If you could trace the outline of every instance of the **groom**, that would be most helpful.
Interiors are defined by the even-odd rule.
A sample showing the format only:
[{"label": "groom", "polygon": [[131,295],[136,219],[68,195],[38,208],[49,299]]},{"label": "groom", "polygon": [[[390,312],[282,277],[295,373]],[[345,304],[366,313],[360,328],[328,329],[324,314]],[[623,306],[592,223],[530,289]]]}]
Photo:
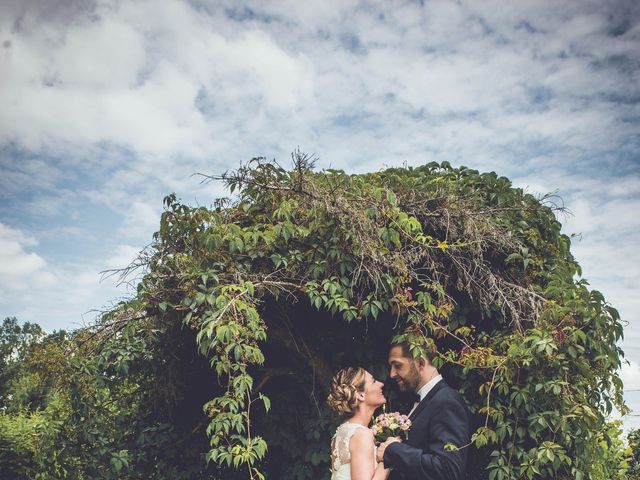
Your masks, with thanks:
[{"label": "groom", "polygon": [[[462,398],[457,391],[447,385],[431,362],[431,358],[423,357],[414,359],[406,343],[391,345],[388,357],[390,369],[390,377],[396,381],[401,391],[417,393],[416,402],[409,415],[412,422],[408,440],[403,443],[392,437],[383,442],[378,449],[378,461],[383,461],[385,466],[392,469],[390,480],[462,480],[466,478],[466,468],[470,438],[471,420],[469,412]],[[445,449],[445,444],[452,444],[458,447],[467,446],[456,451]]]}]

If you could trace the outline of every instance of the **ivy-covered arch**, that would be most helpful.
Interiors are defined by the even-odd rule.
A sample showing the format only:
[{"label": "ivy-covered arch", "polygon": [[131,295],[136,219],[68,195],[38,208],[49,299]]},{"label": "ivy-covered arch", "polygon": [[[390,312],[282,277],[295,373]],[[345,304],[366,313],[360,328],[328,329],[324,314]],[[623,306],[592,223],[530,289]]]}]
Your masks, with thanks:
[{"label": "ivy-covered arch", "polygon": [[209,179],[223,181],[235,198],[218,200],[212,208],[182,205],[173,194],[166,197],[160,228],[144,258],[146,272],[138,287],[137,307],[145,316],[179,322],[194,330],[199,353],[207,358],[218,382],[204,406],[210,447],[205,459],[224,468],[238,469],[242,478],[323,478],[327,473],[328,439],[332,426],[323,403],[330,376],[339,364],[358,363],[382,374],[388,341],[402,333],[418,353],[425,348],[438,348],[437,362],[462,393],[479,423],[468,448],[475,449],[473,478],[587,478],[598,470],[596,436],[614,405],[622,408],[621,383],[616,373],[623,355],[616,343],[623,334],[618,314],[597,291],[591,291],[570,251],[570,239],[562,233],[550,198],[538,199],[512,186],[508,179],[442,162],[353,176],[338,170],[314,171],[312,159],[298,152],[290,171],[259,157],[233,172]]}]

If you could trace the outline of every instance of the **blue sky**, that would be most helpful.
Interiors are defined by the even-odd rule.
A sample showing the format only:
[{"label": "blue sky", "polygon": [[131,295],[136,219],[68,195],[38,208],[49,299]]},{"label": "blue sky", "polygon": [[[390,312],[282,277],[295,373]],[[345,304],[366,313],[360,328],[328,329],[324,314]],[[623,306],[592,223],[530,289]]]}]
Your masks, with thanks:
[{"label": "blue sky", "polygon": [[[38,322],[48,329],[78,327],[129,292],[108,280],[100,283],[100,270],[126,266],[157,228],[163,197],[173,191],[185,201],[207,205],[224,192],[216,184],[201,185],[193,172],[220,173],[258,154],[285,162],[296,147],[320,157],[318,165],[360,172],[440,160],[505,175],[534,194],[557,192],[574,215],[562,217],[565,232],[579,234],[572,245],[586,278],[618,308],[627,324],[624,347],[631,363],[622,370],[627,389],[640,389],[640,293],[638,288],[640,229],[640,7],[636,1],[429,1],[417,2],[317,1],[242,2],[15,0],[1,2],[0,14],[0,315]],[[630,405],[640,412],[640,399],[629,396]],[[640,424],[631,416],[625,425]]]}]

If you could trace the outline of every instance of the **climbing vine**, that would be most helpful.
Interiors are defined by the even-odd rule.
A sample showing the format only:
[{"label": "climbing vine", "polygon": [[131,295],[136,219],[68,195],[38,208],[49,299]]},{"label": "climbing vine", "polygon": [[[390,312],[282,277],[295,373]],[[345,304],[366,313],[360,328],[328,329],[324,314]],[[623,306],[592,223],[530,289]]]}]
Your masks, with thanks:
[{"label": "climbing vine", "polygon": [[[302,304],[321,315],[345,322],[390,329],[396,338],[408,340],[415,354],[436,350],[435,364],[446,369],[474,413],[477,423],[471,444],[448,447],[475,449],[474,477],[501,480],[509,478],[591,478],[598,469],[588,454],[602,439],[603,424],[614,406],[624,409],[621,382],[616,373],[623,355],[617,344],[623,333],[618,313],[599,292],[589,289],[556,217],[562,210],[551,197],[536,198],[511,185],[509,179],[442,162],[352,176],[340,170],[314,171],[313,159],[296,151],[291,170],[257,157],[235,171],[218,176],[202,176],[203,181],[222,181],[232,197],[218,200],[210,207],[184,205],[173,194],[165,197],[165,210],[152,245],[139,259],[147,270],[138,288],[139,310],[155,318],[177,319],[195,332],[198,352],[208,359],[221,387],[204,405],[210,447],[205,461],[246,471],[248,478],[264,478],[268,452],[267,440],[255,429],[254,417],[268,415],[271,399],[262,391],[273,376],[265,367],[265,350],[272,339],[283,339],[284,320],[274,313],[276,305]],[[331,368],[310,348],[305,354],[320,388],[326,389]]]}]

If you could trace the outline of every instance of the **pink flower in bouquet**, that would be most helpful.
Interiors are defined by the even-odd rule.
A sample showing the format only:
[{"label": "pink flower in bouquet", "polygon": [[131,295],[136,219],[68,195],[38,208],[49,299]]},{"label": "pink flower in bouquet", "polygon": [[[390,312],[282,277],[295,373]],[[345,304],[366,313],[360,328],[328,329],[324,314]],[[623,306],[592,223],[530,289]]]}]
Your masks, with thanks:
[{"label": "pink flower in bouquet", "polygon": [[387,439],[385,438],[398,436],[406,440],[408,432],[411,427],[411,421],[408,417],[397,412],[391,413],[384,413],[380,415],[374,420],[374,424],[371,428],[377,445]]}]

